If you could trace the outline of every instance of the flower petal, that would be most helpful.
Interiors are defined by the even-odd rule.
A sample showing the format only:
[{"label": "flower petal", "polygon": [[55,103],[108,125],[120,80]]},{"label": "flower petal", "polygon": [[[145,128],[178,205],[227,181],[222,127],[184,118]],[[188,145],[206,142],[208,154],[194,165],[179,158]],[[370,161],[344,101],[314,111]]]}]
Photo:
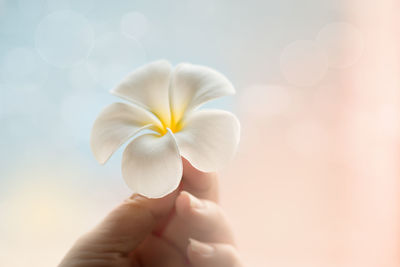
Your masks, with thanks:
[{"label": "flower petal", "polygon": [[207,172],[216,171],[222,167],[233,158],[240,138],[240,125],[238,119],[230,112],[218,110],[201,110],[192,113],[185,121],[183,125],[183,129],[175,134],[179,150],[182,156],[188,160],[193,166],[202,171]]},{"label": "flower petal", "polygon": [[115,151],[126,141],[141,130],[145,128],[152,128],[156,126],[161,127],[160,123],[156,117],[151,113],[139,107],[123,103],[114,103],[104,108],[95,121],[91,133],[91,137],[90,139],[92,151],[96,159],[100,164],[104,164]]},{"label": "flower petal", "polygon": [[172,86],[170,88],[170,101],[172,116],[177,123],[185,114],[210,100],[228,95],[232,95],[235,93],[235,89],[229,80],[222,74],[208,67],[186,63],[177,64],[173,74]]},{"label": "flower petal", "polygon": [[161,121],[169,125],[170,117],[168,91],[172,69],[171,65],[166,60],[161,60],[150,63],[139,68],[134,71],[121,82],[115,89],[111,90],[111,93],[147,109],[152,112],[161,119]]},{"label": "flower petal", "polygon": [[126,148],[123,155],[122,168],[122,175],[127,185],[135,192],[150,198],[160,198],[172,192],[178,187],[182,177],[182,161],[172,132],[168,128],[168,132],[162,136],[154,134],[148,134],[140,136],[131,142]]}]

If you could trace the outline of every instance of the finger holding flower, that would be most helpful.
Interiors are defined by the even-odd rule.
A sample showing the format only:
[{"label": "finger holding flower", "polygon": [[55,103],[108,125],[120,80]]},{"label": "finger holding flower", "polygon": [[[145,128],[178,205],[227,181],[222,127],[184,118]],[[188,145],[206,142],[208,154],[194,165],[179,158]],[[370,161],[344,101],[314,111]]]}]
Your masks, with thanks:
[{"label": "finger holding flower", "polygon": [[184,267],[189,265],[194,267],[211,266],[242,266],[228,221],[221,208],[217,205],[218,195],[217,178],[214,172],[228,162],[233,157],[239,141],[240,126],[236,117],[229,112],[217,110],[198,110],[200,106],[206,102],[222,96],[234,94],[233,86],[223,75],[207,67],[183,63],[173,68],[167,61],[156,61],[136,70],[126,78],[111,92],[130,103],[114,103],[105,108],[99,115],[94,124],[91,135],[91,147],[94,155],[99,163],[104,164],[119,147],[129,141],[124,151],[122,162],[122,174],[125,181],[135,194],[115,209],[93,230],[79,239],[59,265],[64,267],[91,266],[162,266]]},{"label": "finger holding flower", "polygon": [[209,101],[220,97],[234,94],[235,90],[227,78],[218,72],[207,67],[185,63],[181,63],[174,68],[166,61],[157,61],[148,64],[136,70],[126,78],[111,92],[131,103],[114,103],[104,109],[99,115],[94,124],[91,135],[91,147],[94,155],[99,163],[104,164],[115,151],[123,144],[133,138],[124,150],[122,162],[122,175],[126,183],[134,192],[150,198],[160,198],[174,191],[181,182],[182,174],[182,156],[186,159],[197,169],[204,172],[212,172],[217,170],[232,159],[238,145],[240,134],[240,123],[234,115],[226,111],[210,109],[199,110],[200,106]]}]

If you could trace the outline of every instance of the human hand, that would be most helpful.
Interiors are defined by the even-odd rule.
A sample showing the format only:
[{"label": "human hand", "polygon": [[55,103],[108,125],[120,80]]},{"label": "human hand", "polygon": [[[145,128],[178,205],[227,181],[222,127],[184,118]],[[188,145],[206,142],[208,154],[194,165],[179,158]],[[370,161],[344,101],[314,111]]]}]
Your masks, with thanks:
[{"label": "human hand", "polygon": [[243,266],[234,244],[233,236],[223,211],[216,203],[218,199],[217,177],[215,173],[203,173],[197,170],[184,159],[184,172],[180,189],[161,199],[148,199],[138,195],[134,195],[112,211],[97,227],[79,239],[64,258],[58,267],[135,267],[144,266],[181,267],[185,266],[202,267],[224,266],[235,267]]}]

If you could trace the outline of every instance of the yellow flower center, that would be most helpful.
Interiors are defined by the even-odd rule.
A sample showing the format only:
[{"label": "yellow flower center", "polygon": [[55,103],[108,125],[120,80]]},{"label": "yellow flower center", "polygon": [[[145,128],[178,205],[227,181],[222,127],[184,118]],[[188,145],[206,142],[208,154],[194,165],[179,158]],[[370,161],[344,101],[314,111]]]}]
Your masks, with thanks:
[{"label": "yellow flower center", "polygon": [[[158,116],[162,125],[162,127],[157,127],[157,131],[161,134],[163,135],[167,133],[167,128],[168,128],[174,133],[178,132],[182,129],[184,125],[183,120],[183,116],[184,112],[179,112],[177,116],[175,115],[174,117],[174,112],[170,112],[170,117],[168,116]],[[169,117],[170,119],[169,121],[162,118],[167,118]]]}]

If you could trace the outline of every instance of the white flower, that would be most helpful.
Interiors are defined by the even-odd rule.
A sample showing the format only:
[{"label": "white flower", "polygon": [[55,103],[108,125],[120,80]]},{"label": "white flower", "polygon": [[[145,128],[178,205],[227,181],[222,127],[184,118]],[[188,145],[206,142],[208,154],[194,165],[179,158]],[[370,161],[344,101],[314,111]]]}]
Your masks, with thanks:
[{"label": "white flower", "polygon": [[[201,105],[210,100],[235,93],[233,86],[223,75],[207,67],[182,63],[173,68],[167,61],[158,61],[146,65],[136,70],[123,80],[111,93],[132,103],[114,103],[105,108],[99,115],[94,124],[91,134],[91,147],[96,160],[103,165],[115,151],[124,143],[133,138],[131,142],[127,145],[123,154],[122,167],[122,176],[129,187],[135,192],[150,198],[162,197],[174,191],[178,186],[182,177],[182,163],[181,156],[188,160],[195,168],[205,172],[215,171],[231,160],[239,143],[240,127],[239,122],[234,115],[226,111],[206,109],[198,110]],[[151,130],[142,135],[137,136],[143,129]]]}]

